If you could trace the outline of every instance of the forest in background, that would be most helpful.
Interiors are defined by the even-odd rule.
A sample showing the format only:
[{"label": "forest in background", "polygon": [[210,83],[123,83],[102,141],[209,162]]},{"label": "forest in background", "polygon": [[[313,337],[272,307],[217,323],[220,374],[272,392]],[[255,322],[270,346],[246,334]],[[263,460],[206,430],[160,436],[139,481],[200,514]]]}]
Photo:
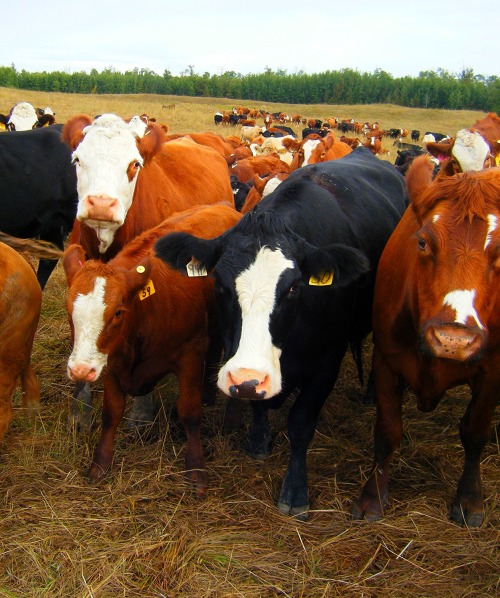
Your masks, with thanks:
[{"label": "forest in background", "polygon": [[230,70],[219,75],[207,73],[197,74],[191,64],[179,75],[174,75],[167,69],[161,76],[148,68],[137,68],[123,73],[111,67],[98,72],[95,68],[88,73],[84,71],[70,73],[61,71],[32,73],[25,70],[19,71],[12,65],[0,67],[0,86],[35,91],[89,94],[129,94],[144,93],[196,97],[223,97],[241,100],[296,104],[345,104],[349,105],[383,103],[415,108],[429,108],[459,110],[474,110],[500,112],[500,77],[477,75],[472,69],[464,69],[459,73],[451,73],[442,69],[435,71],[421,71],[417,77],[406,76],[396,78],[381,69],[371,73],[348,69],[309,74],[300,71],[291,75],[284,70],[274,71],[267,67],[263,73],[245,75]]}]

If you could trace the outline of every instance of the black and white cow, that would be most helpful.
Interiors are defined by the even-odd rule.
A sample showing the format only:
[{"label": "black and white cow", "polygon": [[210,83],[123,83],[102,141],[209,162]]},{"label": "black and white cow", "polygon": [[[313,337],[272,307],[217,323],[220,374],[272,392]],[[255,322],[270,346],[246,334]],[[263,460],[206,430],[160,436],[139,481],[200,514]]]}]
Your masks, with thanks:
[{"label": "black and white cow", "polygon": [[[0,230],[14,236],[24,238],[37,238],[51,242],[61,249],[75,219],[78,199],[75,168],[71,161],[71,149],[60,140],[62,125],[56,125],[32,130],[0,135]],[[56,260],[41,259],[38,267],[37,278],[43,289],[57,262]]]},{"label": "black and white cow", "polygon": [[350,345],[358,348],[370,329],[372,294],[376,267],[384,246],[405,208],[404,178],[387,162],[381,161],[363,147],[343,158],[301,168],[294,172],[228,232],[210,241],[183,234],[166,235],[156,243],[156,252],[159,257],[181,271],[201,275],[212,271],[215,277],[219,317],[224,340],[224,362],[218,374],[218,386],[228,396],[251,400],[253,419],[247,449],[254,458],[261,458],[270,454],[270,436],[267,409],[279,407],[290,394],[297,393],[288,421],[291,456],[278,503],[279,510],[306,519],[309,506],[306,463],[306,452],[313,435],[321,408],[334,386],[342,360]]}]

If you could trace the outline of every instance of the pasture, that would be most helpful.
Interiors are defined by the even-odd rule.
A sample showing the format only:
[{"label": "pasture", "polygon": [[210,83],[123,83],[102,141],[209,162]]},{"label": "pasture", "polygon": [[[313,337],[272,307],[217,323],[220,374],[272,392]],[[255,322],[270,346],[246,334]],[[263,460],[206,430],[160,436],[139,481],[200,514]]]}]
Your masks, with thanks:
[{"label": "pasture", "polygon": [[[485,523],[478,529],[463,528],[449,521],[449,508],[462,467],[463,455],[457,427],[470,395],[464,386],[448,393],[433,413],[419,413],[411,394],[405,398],[403,443],[392,470],[389,507],[383,519],[375,523],[351,521],[349,511],[369,473],[372,459],[372,434],[375,408],[361,404],[362,393],[353,361],[346,357],[339,380],[324,408],[308,456],[312,514],[308,522],[300,522],[279,513],[275,505],[289,453],[286,426],[288,403],[270,416],[274,435],[272,457],[256,463],[241,450],[250,412],[246,408],[243,429],[228,434],[223,431],[225,399],[221,395],[214,406],[205,407],[202,434],[210,483],[206,498],[196,499],[182,476],[184,434],[175,412],[176,382],[167,377],[155,392],[162,405],[154,431],[146,437],[129,434],[123,426],[119,431],[112,470],[100,483],[91,486],[84,477],[100,432],[100,384],[95,384],[95,426],[86,434],[67,429],[67,416],[74,386],[65,375],[71,344],[65,305],[66,279],[60,263],[44,290],[41,320],[35,338],[32,362],[41,382],[41,410],[35,414],[23,410],[17,393],[14,418],[0,450],[0,597],[178,597],[307,598],[332,597],[482,597],[500,595],[500,439],[493,433],[483,454],[482,472],[486,511]],[[169,126],[169,133],[211,131],[226,135],[238,134],[238,127],[214,127],[213,114],[239,104],[321,118],[334,117],[380,122],[381,128],[400,127],[436,131],[451,135],[484,115],[480,112],[407,109],[395,106],[279,106],[222,99],[151,96],[89,96],[26,92],[2,88],[0,92],[0,113],[22,100],[53,109],[60,124],[76,113],[98,114],[111,111],[125,117],[144,112]],[[393,140],[384,139],[383,146],[391,152],[381,157],[394,162]],[[369,366],[370,347],[367,342],[364,358],[366,372]]]}]

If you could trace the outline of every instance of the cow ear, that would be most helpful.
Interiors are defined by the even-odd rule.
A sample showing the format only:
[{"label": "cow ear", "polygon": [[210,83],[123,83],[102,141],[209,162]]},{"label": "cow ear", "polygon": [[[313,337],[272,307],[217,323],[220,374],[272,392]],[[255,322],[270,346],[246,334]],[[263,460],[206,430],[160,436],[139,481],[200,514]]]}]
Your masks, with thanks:
[{"label": "cow ear", "polygon": [[144,160],[146,165],[160,150],[162,146],[166,141],[166,135],[161,126],[155,123],[149,123],[143,136],[138,138],[136,142],[140,153]]},{"label": "cow ear", "polygon": [[333,244],[319,248],[311,248],[305,255],[301,265],[301,270],[306,279],[308,284],[312,286],[323,286],[346,287],[360,279],[366,273],[370,271],[370,263],[366,256],[359,250],[343,245],[337,244]]},{"label": "cow ear", "polygon": [[185,275],[192,275],[193,270],[192,266],[188,272],[188,265],[194,266],[197,275],[205,275],[214,268],[221,254],[221,244],[220,237],[208,240],[198,238],[187,233],[179,232],[174,232],[162,237],[155,243],[154,248],[155,255],[164,262]]},{"label": "cow ear", "polygon": [[154,293],[154,281],[151,280],[152,263],[150,258],[147,257],[143,259],[131,269],[127,271],[127,288],[130,298],[138,293],[143,298],[147,297]]},{"label": "cow ear", "polygon": [[426,154],[415,158],[408,170],[405,178],[407,191],[411,204],[413,210],[420,224],[422,224],[424,218],[433,205],[428,200],[428,190],[432,183],[432,177],[434,165]]},{"label": "cow ear", "polygon": [[77,244],[71,244],[65,251],[63,257],[63,265],[66,275],[68,285],[70,287],[74,276],[83,265],[87,259],[85,252],[82,246]]},{"label": "cow ear", "polygon": [[84,136],[83,129],[92,123],[92,119],[90,116],[81,114],[73,117],[68,120],[63,127],[61,135],[61,140],[74,150],[82,140]]},{"label": "cow ear", "polygon": [[454,139],[449,142],[427,142],[425,145],[426,151],[433,156],[441,161],[446,158],[451,156],[454,143]]},{"label": "cow ear", "polygon": [[327,136],[323,138],[323,142],[326,149],[327,150],[331,148],[335,140],[333,135],[332,134],[328,134]]}]

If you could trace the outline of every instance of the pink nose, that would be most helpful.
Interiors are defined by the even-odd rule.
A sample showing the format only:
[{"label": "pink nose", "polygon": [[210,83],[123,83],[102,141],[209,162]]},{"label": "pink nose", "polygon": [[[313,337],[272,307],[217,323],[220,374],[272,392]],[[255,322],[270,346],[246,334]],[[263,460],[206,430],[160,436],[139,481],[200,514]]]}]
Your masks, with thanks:
[{"label": "pink nose", "polygon": [[101,195],[89,195],[85,197],[83,204],[88,213],[88,218],[93,220],[112,221],[116,220],[116,215],[119,205],[119,200],[103,194]]},{"label": "pink nose", "polygon": [[82,364],[77,364],[72,367],[68,366],[68,376],[71,380],[75,381],[84,382],[92,382],[96,380],[97,376],[95,368],[93,367]]},{"label": "pink nose", "polygon": [[269,394],[269,376],[259,371],[243,368],[237,370],[228,373],[228,387],[230,395],[236,398],[263,399]]}]

